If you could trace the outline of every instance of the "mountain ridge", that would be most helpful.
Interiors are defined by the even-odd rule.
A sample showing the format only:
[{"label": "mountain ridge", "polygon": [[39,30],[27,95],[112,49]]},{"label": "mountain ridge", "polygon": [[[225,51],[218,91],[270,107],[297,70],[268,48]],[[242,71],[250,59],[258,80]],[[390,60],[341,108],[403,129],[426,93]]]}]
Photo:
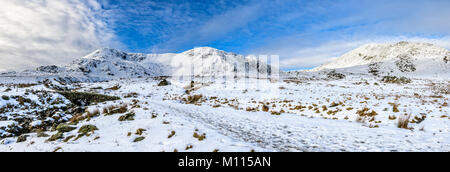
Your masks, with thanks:
[{"label": "mountain ridge", "polygon": [[393,60],[397,60],[403,58],[408,58],[414,60],[421,60],[440,59],[445,62],[445,57],[450,56],[450,53],[447,49],[433,45],[434,44],[425,43],[409,42],[403,41],[398,43],[388,44],[376,44],[372,43],[361,46],[343,55],[330,63],[324,64],[312,70],[317,71],[327,69],[331,69],[344,68],[363,65],[367,65],[373,63],[381,62],[385,62]]},{"label": "mountain ridge", "polygon": [[35,75],[40,76],[52,75],[60,77],[67,81],[73,82],[90,81],[104,81],[118,78],[167,76],[184,76],[188,75],[201,76],[210,76],[231,75],[238,74],[243,75],[245,72],[245,65],[252,69],[260,68],[260,73],[267,74],[267,65],[263,65],[265,62],[258,62],[256,58],[250,57],[245,57],[232,52],[228,52],[210,47],[199,47],[176,54],[172,53],[162,54],[129,53],[115,49],[109,48],[103,48],[95,50],[87,55],[77,59],[66,65],[54,65],[40,66],[33,70],[26,70],[18,74],[29,76]]}]

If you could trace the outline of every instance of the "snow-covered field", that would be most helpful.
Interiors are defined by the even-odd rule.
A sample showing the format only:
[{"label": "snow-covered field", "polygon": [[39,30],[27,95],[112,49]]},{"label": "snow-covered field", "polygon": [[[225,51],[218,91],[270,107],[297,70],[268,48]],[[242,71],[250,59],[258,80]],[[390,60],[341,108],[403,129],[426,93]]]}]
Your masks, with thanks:
[{"label": "snow-covered field", "polygon": [[[9,84],[10,80],[4,79],[0,87],[1,95],[11,97],[7,100],[0,98],[0,107],[3,111],[0,116],[0,151],[197,151],[207,152],[216,151],[405,151],[450,151],[450,133],[449,80],[414,79],[408,84],[394,84],[381,82],[379,77],[372,77],[356,75],[337,80],[315,78],[306,73],[302,76],[286,77],[276,80],[239,78],[224,80],[220,78],[211,79],[196,78],[194,83],[176,78],[169,78],[170,85],[159,86],[160,78],[119,79],[105,82],[64,85],[54,81],[49,84],[25,85]],[[40,107],[66,106],[71,109],[70,101],[56,91],[54,85],[74,89],[78,92],[87,92],[119,97],[120,99],[97,103],[92,103],[82,110],[63,110],[56,112],[57,116],[50,114],[35,115],[28,113]],[[28,126],[20,138],[9,131],[13,125]],[[407,127],[399,128],[397,124],[406,116],[410,116]],[[79,131],[85,125],[89,125],[98,130]],[[47,98],[40,98],[39,90],[48,92]],[[57,120],[71,125],[56,127]],[[16,94],[31,101],[17,100]],[[40,106],[33,106],[34,102]]]},{"label": "snow-covered field", "polygon": [[421,151],[450,151],[450,62],[450,51],[430,44],[401,42],[392,44],[369,44],[356,49],[329,63],[308,71],[281,72],[274,56],[261,58],[247,57],[207,47],[198,48],[178,54],[145,54],[127,53],[112,49],[100,49],[65,66],[45,66],[21,72],[9,72],[0,74],[0,151],[206,151]]}]

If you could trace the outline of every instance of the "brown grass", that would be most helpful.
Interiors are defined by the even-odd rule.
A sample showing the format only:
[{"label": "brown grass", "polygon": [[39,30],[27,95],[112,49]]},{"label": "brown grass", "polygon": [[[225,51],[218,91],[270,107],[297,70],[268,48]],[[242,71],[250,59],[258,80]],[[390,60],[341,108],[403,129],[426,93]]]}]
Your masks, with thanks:
[{"label": "brown grass", "polygon": [[116,114],[122,114],[128,111],[128,105],[124,104],[124,105],[117,106],[111,105],[104,108],[103,109],[103,114],[106,116]]},{"label": "brown grass", "polygon": [[187,145],[185,150],[188,150],[193,148],[193,145]]},{"label": "brown grass", "polygon": [[199,141],[203,141],[206,137],[206,133],[204,133],[201,135],[200,135],[196,132],[194,132],[193,137],[198,139]]},{"label": "brown grass", "polygon": [[364,116],[373,117],[379,114],[373,110],[369,112],[369,110],[366,106],[364,109],[360,110],[359,110],[355,113],[358,114],[360,116]]},{"label": "brown grass", "polygon": [[176,133],[175,131],[171,131],[171,132],[168,137],[168,138],[172,138]]},{"label": "brown grass", "polygon": [[114,85],[113,87],[109,88],[107,88],[107,90],[111,90],[115,91],[120,89],[122,87],[119,85]]},{"label": "brown grass", "polygon": [[138,135],[142,135],[144,131],[147,131],[144,129],[141,128],[137,129],[137,130],[135,134]]},{"label": "brown grass", "polygon": [[412,115],[404,114],[406,115],[401,115],[398,119],[398,125],[397,123],[398,128],[400,128],[409,129],[408,124],[409,126],[409,120],[411,116]]},{"label": "brown grass", "polygon": [[395,115],[391,115],[393,116],[389,115],[388,119],[389,117],[389,120],[393,120],[397,119]]},{"label": "brown grass", "polygon": [[262,111],[267,112],[269,111],[269,107],[265,105],[263,105],[262,110]]}]

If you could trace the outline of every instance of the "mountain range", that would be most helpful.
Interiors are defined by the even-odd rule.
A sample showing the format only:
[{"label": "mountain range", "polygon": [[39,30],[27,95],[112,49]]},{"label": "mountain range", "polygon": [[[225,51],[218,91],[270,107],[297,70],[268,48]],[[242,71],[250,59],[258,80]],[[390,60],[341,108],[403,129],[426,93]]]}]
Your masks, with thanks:
[{"label": "mountain range", "polygon": [[[57,76],[73,82],[80,81],[103,81],[112,79],[123,78],[151,76],[210,76],[233,75],[256,75],[267,76],[273,71],[279,71],[278,67],[269,65],[255,57],[250,56],[246,57],[233,53],[223,51],[208,47],[200,47],[177,54],[173,53],[157,54],[127,53],[116,49],[104,48],[95,51],[66,65],[60,66],[52,65],[39,67],[33,70],[27,70],[19,73],[11,72],[2,75],[38,76]],[[450,53],[447,49],[426,43],[399,42],[391,44],[370,44],[364,45],[343,55],[331,62],[305,72],[316,72],[334,70],[350,73],[358,73],[380,75],[401,75],[439,77],[450,78]]]}]

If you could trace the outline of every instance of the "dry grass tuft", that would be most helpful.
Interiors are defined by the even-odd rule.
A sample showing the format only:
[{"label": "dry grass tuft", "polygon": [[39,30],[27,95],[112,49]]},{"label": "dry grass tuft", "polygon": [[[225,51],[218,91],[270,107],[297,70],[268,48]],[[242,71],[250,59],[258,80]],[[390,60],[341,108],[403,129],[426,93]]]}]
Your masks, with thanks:
[{"label": "dry grass tuft", "polygon": [[103,114],[106,116],[117,114],[122,114],[128,111],[128,105],[126,104],[118,106],[111,105],[104,108],[103,109]]},{"label": "dry grass tuft", "polygon": [[364,109],[360,110],[359,110],[355,113],[358,114],[360,116],[364,116],[373,117],[379,114],[373,110],[369,112],[369,108],[365,107]]},{"label": "dry grass tuft", "polygon": [[390,114],[388,118],[390,119],[388,120],[394,120],[398,118],[394,115],[391,116]]},{"label": "dry grass tuft", "polygon": [[411,116],[412,115],[404,114],[406,115],[401,115],[398,119],[398,125],[397,123],[398,128],[400,128],[409,129],[408,124],[409,126],[409,120]]},{"label": "dry grass tuft", "polygon": [[267,112],[269,111],[269,107],[265,105],[262,106],[262,111]]},{"label": "dry grass tuft", "polygon": [[198,139],[199,141],[203,141],[206,137],[206,133],[204,133],[201,135],[200,135],[196,132],[194,132],[193,137]]},{"label": "dry grass tuft", "polygon": [[169,134],[168,138],[172,138],[176,133],[175,131],[171,131],[170,136]]},{"label": "dry grass tuft", "polygon": [[139,130],[138,128],[135,134],[138,135],[142,135],[145,130],[146,132],[146,129],[139,128]]}]

